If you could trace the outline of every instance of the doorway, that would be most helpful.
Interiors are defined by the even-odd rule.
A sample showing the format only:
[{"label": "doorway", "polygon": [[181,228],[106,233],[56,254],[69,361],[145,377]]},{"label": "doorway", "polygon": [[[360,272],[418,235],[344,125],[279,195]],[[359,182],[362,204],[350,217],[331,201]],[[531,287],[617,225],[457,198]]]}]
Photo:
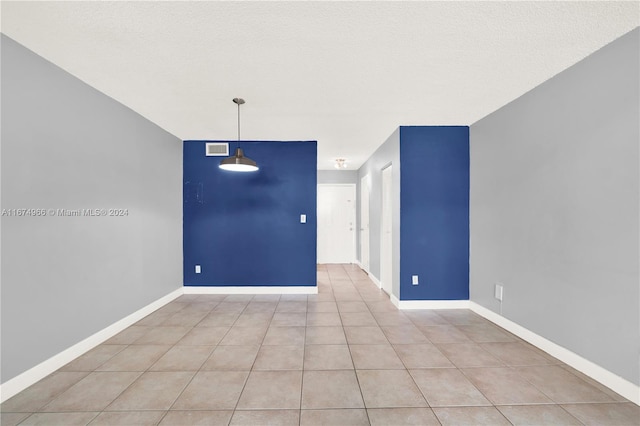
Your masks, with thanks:
[{"label": "doorway", "polygon": [[381,286],[387,294],[392,295],[393,267],[393,260],[392,237],[393,225],[392,208],[393,204],[392,197],[392,164],[382,169],[382,197],[381,232],[380,276]]},{"label": "doorway", "polygon": [[369,273],[370,263],[370,251],[369,241],[370,237],[369,232],[369,198],[370,192],[369,179],[369,175],[365,175],[361,180],[360,185],[360,258],[361,266],[365,272]]},{"label": "doorway", "polygon": [[317,263],[352,263],[356,260],[355,239],[355,225],[356,211],[355,207],[356,193],[356,184],[319,184],[317,194]]}]

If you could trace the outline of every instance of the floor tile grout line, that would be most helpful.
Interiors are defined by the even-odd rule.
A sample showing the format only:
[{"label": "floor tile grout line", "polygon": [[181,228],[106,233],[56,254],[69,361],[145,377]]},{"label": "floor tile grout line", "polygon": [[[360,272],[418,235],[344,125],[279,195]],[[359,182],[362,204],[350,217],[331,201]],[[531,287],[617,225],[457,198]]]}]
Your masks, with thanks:
[{"label": "floor tile grout line", "polygon": [[[63,395],[70,390],[76,386],[83,380],[93,373],[101,373],[95,370],[94,370],[89,372],[83,377],[72,385],[60,393],[55,397],[38,408],[34,413],[39,413],[50,412],[48,411],[42,411],[42,409],[57,400]],[[136,381],[142,376],[143,372],[135,371],[140,373],[131,383],[114,398],[101,410],[98,410],[101,412],[111,404],[127,389]],[[120,371],[112,371],[115,372],[122,372]]]},{"label": "floor tile grout line", "polygon": [[[174,406],[176,401],[177,401],[184,391],[190,384],[193,380],[197,374],[197,370],[192,372],[193,373],[191,377],[173,401],[169,406],[166,411],[167,411],[167,414],[173,406]],[[127,389],[130,387],[142,377],[145,373],[150,372],[149,370],[154,363],[137,378]],[[113,404],[117,398],[116,397],[109,405]],[[158,359],[158,360],[164,356],[164,354]],[[169,351],[172,349],[169,349],[165,354]],[[119,396],[123,394],[121,392],[121,394]],[[128,411],[132,411],[134,410],[130,410]],[[108,405],[107,407],[104,408],[108,408]],[[166,417],[166,412],[165,415]]]},{"label": "floor tile grout line", "polygon": [[[578,404],[582,403],[587,404],[593,404],[598,403],[598,401],[566,402],[559,402],[554,399],[538,386],[535,385],[532,381],[528,379],[517,371],[516,367],[524,367],[522,366],[507,366],[507,368],[511,369],[516,375],[524,380],[532,386],[556,405],[565,404]],[[605,393],[587,383],[590,386],[594,388],[597,392],[602,393],[613,400],[610,401],[605,401],[602,403],[608,403],[615,402],[615,400]],[[580,378],[567,371],[566,372],[579,379]],[[554,365],[553,367],[558,367]]]},{"label": "floor tile grout line", "polygon": [[[507,366],[490,366],[486,367],[471,367],[457,368],[471,384],[495,407],[502,405],[548,405],[557,404],[554,400],[534,386],[534,388],[551,401],[551,403],[530,403],[528,402],[520,404],[499,404],[483,392],[482,389],[478,388],[464,370],[475,369],[502,369],[506,368],[511,369],[511,367]],[[534,385],[527,381],[529,384]]]},{"label": "floor tile grout line", "polygon": [[[178,394],[171,404],[170,404],[168,408],[158,423],[158,424],[161,423],[171,410],[171,409],[182,395],[187,388],[193,381],[193,380],[200,371],[200,370],[206,361],[207,360],[205,360],[198,370],[194,372],[193,373],[193,374],[189,380]],[[174,347],[177,345],[177,342],[174,345],[165,352],[153,363],[139,376],[127,388],[128,389],[137,381],[142,377],[142,375],[149,371],[150,368],[154,365],[167,353]],[[126,390],[122,392],[105,408],[106,408],[114,402],[119,396],[123,394]],[[193,330],[196,326],[197,324],[190,328]],[[215,308],[216,307],[212,308],[210,312],[212,312]],[[215,305],[217,306],[222,302],[220,302]],[[211,352],[210,357],[213,352],[215,349]],[[227,332],[231,329],[231,326]],[[205,317],[208,315],[206,313]],[[180,342],[181,339],[177,341]],[[187,333],[185,335],[189,333],[187,331]],[[202,320],[198,323],[199,324]]]},{"label": "floor tile grout line", "polygon": [[132,386],[136,382],[140,379],[145,372],[139,372],[140,374],[124,389],[104,407],[100,410],[100,414],[106,411],[107,408],[112,404]]},{"label": "floor tile grout line", "polygon": [[[574,373],[573,372],[562,367],[564,365],[568,366],[568,364],[564,364],[560,362],[559,364],[550,364],[547,366],[556,366],[561,368],[574,376],[588,385],[595,388],[600,392],[604,393],[609,396],[613,400],[610,402],[632,402],[625,398],[624,401],[620,401],[615,399],[610,395],[591,383],[581,376]],[[605,388],[616,395],[621,396],[614,391],[610,389],[605,387]],[[544,365],[539,365],[542,366]],[[603,386],[605,385],[600,385]]]},{"label": "floor tile grout line", "polygon": [[363,403],[363,407],[365,411],[367,417],[367,421],[371,424],[371,421],[369,415],[367,406],[365,400],[364,395],[361,384],[360,383],[360,379],[357,373],[358,370],[355,368],[355,364],[353,360],[353,355],[352,355],[350,346],[348,344],[348,348],[353,368],[353,373],[356,379],[360,393],[361,398]]},{"label": "floor tile grout line", "polygon": [[[266,337],[267,330],[265,333],[259,346],[258,351],[249,370],[246,378],[244,382],[241,390],[237,399],[230,419],[229,420],[229,424],[230,424],[238,408],[239,403],[245,390],[251,376],[252,372],[255,372],[254,367],[260,353],[260,349],[262,348],[264,340]],[[275,311],[272,317],[272,319],[274,314],[275,316]],[[279,301],[282,299],[280,297]]]},{"label": "floor tile grout line", "polygon": [[306,356],[307,347],[306,342],[307,325],[308,311],[308,299],[307,302],[307,310],[305,313],[305,325],[303,333],[303,352],[301,376],[300,396],[298,418],[298,426],[300,426],[302,421],[302,409],[303,399],[304,381],[305,371],[304,367]]},{"label": "floor tile grout line", "polygon": [[[584,426],[585,424],[574,416],[569,412],[560,404],[554,404],[535,404],[538,405],[549,405],[558,407],[564,412],[567,414],[579,424]],[[505,404],[502,404],[498,405],[494,405],[495,409],[501,413],[505,418],[513,424],[507,417],[505,413],[504,414],[500,408],[501,407],[515,406],[514,405],[514,404],[509,405]],[[530,405],[532,404],[528,404],[526,405]]]},{"label": "floor tile grout line", "polygon": [[[351,363],[353,367],[353,373],[356,379],[360,393],[365,413],[366,414],[368,423],[371,424],[371,420],[369,414],[365,400],[364,395],[360,381],[360,379],[357,373],[357,371],[355,367],[355,363],[353,359],[353,355],[351,351],[351,348],[348,341],[347,342],[347,346],[350,356],[351,359]],[[345,340],[346,338],[346,333],[344,330],[344,325],[343,328],[343,332],[345,335]]]},{"label": "floor tile grout line", "polygon": [[[415,381],[415,379],[400,356],[398,354],[395,348],[388,339],[388,335],[387,337],[385,333],[385,338],[387,338],[389,344],[396,355],[401,362],[404,367],[404,371],[408,374],[415,386],[420,392],[421,395],[427,406],[438,422],[440,423],[439,419],[433,410],[426,396],[422,391],[422,390]],[[409,319],[415,328],[419,330],[422,335],[426,338],[429,343],[430,341],[427,336],[424,336],[424,334],[411,319],[409,316]],[[384,331],[378,320],[374,318],[380,329]],[[364,402],[364,397],[361,389],[361,393]],[[351,348],[349,344],[349,349],[351,352]],[[368,408],[366,411],[368,417]],[[356,370],[356,377],[358,377],[357,374]],[[447,358],[450,362],[452,361]],[[452,365],[456,365],[452,363]],[[355,364],[354,367],[355,369]],[[359,379],[358,382],[359,384]]]}]

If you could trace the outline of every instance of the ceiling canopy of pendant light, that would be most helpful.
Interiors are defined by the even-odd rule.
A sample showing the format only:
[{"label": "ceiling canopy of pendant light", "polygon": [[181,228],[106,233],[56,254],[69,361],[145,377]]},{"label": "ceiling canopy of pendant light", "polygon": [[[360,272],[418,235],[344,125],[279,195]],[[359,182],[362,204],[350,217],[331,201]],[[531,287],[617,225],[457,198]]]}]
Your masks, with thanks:
[{"label": "ceiling canopy of pendant light", "polygon": [[[224,159],[221,161],[219,166],[221,169],[238,172],[250,172],[259,170],[257,163],[249,158],[244,156],[244,152],[241,148],[237,148],[234,155]],[[240,142],[240,106],[246,102],[241,98],[234,98],[233,102],[237,104],[238,108],[238,142]]]}]

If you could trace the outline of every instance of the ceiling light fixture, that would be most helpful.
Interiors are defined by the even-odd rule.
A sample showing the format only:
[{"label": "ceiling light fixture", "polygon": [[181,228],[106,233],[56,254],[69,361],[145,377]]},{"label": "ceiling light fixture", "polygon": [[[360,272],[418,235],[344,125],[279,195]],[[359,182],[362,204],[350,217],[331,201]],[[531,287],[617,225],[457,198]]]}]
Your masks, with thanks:
[{"label": "ceiling light fixture", "polygon": [[335,158],[335,163],[334,167],[338,169],[343,169],[347,168],[347,164],[346,162],[347,160],[343,158],[337,158],[336,160]]},{"label": "ceiling light fixture", "polygon": [[[234,156],[226,158],[221,161],[219,166],[221,169],[238,172],[251,172],[256,171],[259,169],[256,162],[247,157],[245,157],[242,149],[237,147]],[[238,142],[240,142],[240,106],[246,102],[241,98],[234,98],[233,102],[237,104],[238,108]]]}]

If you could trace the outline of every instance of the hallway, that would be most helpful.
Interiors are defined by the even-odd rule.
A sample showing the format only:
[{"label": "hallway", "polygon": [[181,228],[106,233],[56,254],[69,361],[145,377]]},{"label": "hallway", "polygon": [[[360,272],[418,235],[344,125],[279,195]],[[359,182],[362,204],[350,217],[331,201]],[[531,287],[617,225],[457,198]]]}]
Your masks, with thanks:
[{"label": "hallway", "polygon": [[187,425],[191,424],[250,425],[274,424],[291,425],[421,425],[598,424],[633,425],[640,419],[640,408],[585,376],[468,310],[430,310],[398,311],[360,268],[351,265],[318,265],[318,295],[183,295],[1,405],[3,425]]}]

